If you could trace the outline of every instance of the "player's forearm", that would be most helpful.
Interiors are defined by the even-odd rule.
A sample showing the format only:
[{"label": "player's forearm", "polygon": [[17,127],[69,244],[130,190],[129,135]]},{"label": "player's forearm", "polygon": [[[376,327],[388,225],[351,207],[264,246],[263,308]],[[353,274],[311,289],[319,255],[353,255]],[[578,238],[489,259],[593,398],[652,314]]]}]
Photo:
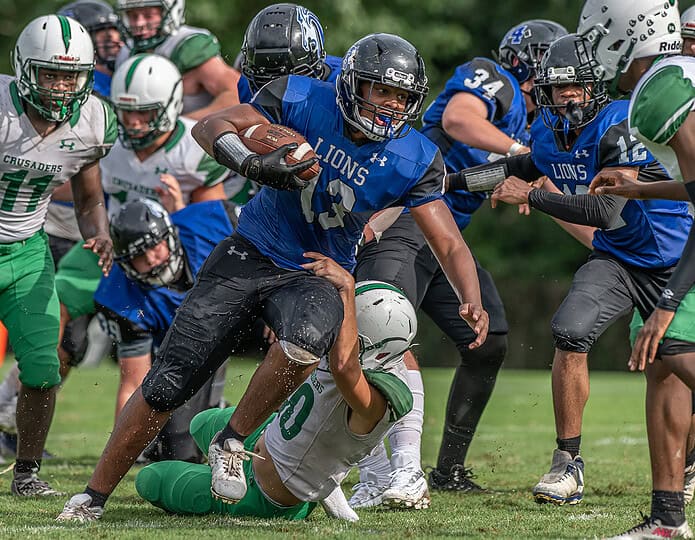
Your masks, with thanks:
[{"label": "player's forearm", "polygon": [[448,121],[446,115],[443,120],[443,127],[446,133],[458,141],[469,146],[486,151],[499,154],[503,156],[507,154],[512,146],[516,141],[497,128],[485,118],[472,114],[459,115]]},{"label": "player's forearm", "polygon": [[98,161],[84,167],[72,180],[71,185],[74,204],[74,209],[80,231],[85,240],[97,236],[109,236],[109,224],[105,206],[103,191],[101,184]]},{"label": "player's forearm", "polygon": [[661,199],[679,201],[691,201],[684,184],[673,180],[664,180],[666,181],[648,182],[638,182],[638,199]]},{"label": "player's forearm", "polygon": [[626,202],[625,198],[608,195],[567,195],[555,193],[550,193],[541,189],[535,189],[529,192],[528,199],[530,206],[551,216],[570,223],[604,229],[609,229],[616,226],[620,221],[620,215]]},{"label": "player's forearm", "polygon": [[238,93],[235,87],[233,90],[229,89],[226,89],[216,96],[213,99],[208,105],[202,108],[186,114],[188,118],[199,121],[212,114],[219,111],[233,106],[239,103]]},{"label": "player's forearm", "polygon": [[594,227],[570,223],[554,217],[551,218],[564,230],[580,243],[589,249],[593,249],[593,239],[596,228]]},{"label": "player's forearm", "polygon": [[461,303],[465,303],[469,302],[478,305],[482,305],[479,283],[476,266],[472,254],[465,243],[461,238],[460,242],[452,242],[433,250],[447,278]]},{"label": "player's forearm", "polygon": [[495,186],[510,176],[515,176],[530,183],[544,175],[535,165],[530,154],[526,153],[521,155],[503,158],[493,162],[468,168],[455,173],[448,174],[446,178],[446,191],[461,189],[471,192],[488,192],[493,190]]},{"label": "player's forearm", "polygon": [[330,364],[331,370],[338,383],[338,378],[347,374],[351,380],[349,375],[352,367],[357,366],[359,369],[358,348],[358,336],[356,318],[354,294],[355,294],[354,286],[342,288],[339,292],[343,304],[344,312],[343,319],[340,330],[330,353]]}]

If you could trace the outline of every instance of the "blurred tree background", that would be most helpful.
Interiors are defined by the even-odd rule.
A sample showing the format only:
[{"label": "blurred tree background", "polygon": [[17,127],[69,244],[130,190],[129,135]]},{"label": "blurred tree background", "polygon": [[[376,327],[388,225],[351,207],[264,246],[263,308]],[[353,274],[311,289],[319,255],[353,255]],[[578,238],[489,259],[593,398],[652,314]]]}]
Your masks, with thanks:
[{"label": "blurred tree background", "polygon": [[[455,67],[475,56],[489,56],[507,30],[523,20],[534,18],[553,19],[574,31],[582,3],[575,0],[425,0],[392,0],[384,3],[371,0],[342,0],[338,2],[307,0],[301,3],[316,13],[324,25],[327,53],[339,56],[356,40],[370,32],[387,32],[401,35],[417,46],[425,59],[430,80],[430,100],[436,96]],[[569,287],[574,272],[585,260],[589,252],[572,239],[548,218],[535,212],[529,217],[517,215],[516,208],[506,206],[493,210],[486,203],[478,212],[464,235],[476,256],[495,278],[506,307],[511,330],[506,367],[548,368],[551,364],[553,352],[550,320]],[[187,0],[187,24],[209,28],[220,40],[225,58],[231,64],[239,51],[246,26],[259,9],[272,3],[255,0]],[[0,49],[8,52],[0,62],[2,73],[11,73],[9,54],[22,27],[36,16],[55,11],[68,2],[0,0],[3,16],[0,20]],[[603,336],[592,353],[591,369],[624,369],[629,352],[627,318],[618,322]],[[416,352],[425,365],[455,365],[459,353],[423,315]]]}]

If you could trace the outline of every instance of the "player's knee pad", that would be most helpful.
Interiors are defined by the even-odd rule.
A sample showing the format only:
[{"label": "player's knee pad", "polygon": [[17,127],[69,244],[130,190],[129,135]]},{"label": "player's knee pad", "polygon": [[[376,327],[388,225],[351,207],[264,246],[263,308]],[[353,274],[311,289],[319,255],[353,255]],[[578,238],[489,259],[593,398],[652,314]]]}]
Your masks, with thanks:
[{"label": "player's knee pad", "polygon": [[302,365],[312,365],[318,363],[320,359],[320,357],[305,349],[299,346],[285,340],[280,340],[279,344],[289,361]]},{"label": "player's knee pad", "polygon": [[141,388],[144,399],[148,405],[158,412],[166,412],[173,411],[184,403],[189,396],[185,391],[173,382],[170,378],[157,376],[156,373],[152,376],[153,371],[150,371],[143,382]]},{"label": "player's knee pad", "polygon": [[475,349],[468,349],[468,345],[458,347],[461,355],[461,361],[462,365],[474,367],[476,366],[489,368],[498,371],[502,364],[506,355],[508,344],[507,334],[488,334],[486,341],[479,347]]},{"label": "player's knee pad", "polygon": [[563,351],[576,352],[588,352],[595,341],[595,333],[600,314],[600,308],[598,300],[586,294],[575,294],[567,297],[558,309],[553,318],[551,324],[555,347]]}]

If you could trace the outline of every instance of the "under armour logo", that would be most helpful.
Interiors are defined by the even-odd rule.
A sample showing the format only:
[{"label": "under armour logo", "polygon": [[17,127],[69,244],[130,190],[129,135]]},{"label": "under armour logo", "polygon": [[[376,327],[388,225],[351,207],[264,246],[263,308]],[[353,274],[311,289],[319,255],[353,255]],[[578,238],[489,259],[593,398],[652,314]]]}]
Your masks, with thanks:
[{"label": "under armour logo", "polygon": [[165,168],[159,168],[161,167],[157,166],[156,165],[155,174],[165,174],[168,172],[168,168],[164,167]]},{"label": "under armour logo", "polygon": [[575,151],[574,156],[577,159],[584,158],[588,158],[589,156],[589,154],[587,150],[586,149],[583,149]]},{"label": "under armour logo", "polygon": [[670,300],[674,297],[674,292],[670,289],[666,288],[662,293],[662,297],[665,299]]},{"label": "under armour logo", "polygon": [[76,144],[74,140],[70,139],[61,139],[59,149],[66,149],[71,152],[74,148]]},{"label": "under armour logo", "polygon": [[385,156],[384,156],[380,158],[377,153],[373,153],[371,158],[370,159],[371,163],[375,163],[378,162],[381,167],[384,167],[389,157]]},{"label": "under armour logo", "polygon": [[230,246],[230,247],[227,252],[228,255],[238,255],[242,261],[246,259],[248,254],[246,251],[242,252],[236,251],[235,246]]}]

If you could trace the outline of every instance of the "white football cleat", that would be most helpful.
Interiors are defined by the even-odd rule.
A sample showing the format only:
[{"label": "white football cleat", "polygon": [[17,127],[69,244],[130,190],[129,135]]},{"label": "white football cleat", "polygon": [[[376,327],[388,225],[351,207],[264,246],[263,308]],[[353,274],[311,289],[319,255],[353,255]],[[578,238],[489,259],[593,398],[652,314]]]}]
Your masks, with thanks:
[{"label": "white football cleat", "polygon": [[245,496],[247,489],[245,474],[243,468],[243,462],[250,459],[251,453],[246,450],[242,442],[233,438],[227,439],[221,443],[216,442],[216,436],[209,446],[208,455],[208,460],[212,473],[211,492],[214,498],[218,499],[227,504],[234,504],[238,502]]},{"label": "white football cleat", "polygon": [[73,496],[65,505],[61,513],[57,516],[56,521],[61,522],[72,522],[87,523],[99,520],[103,514],[103,507],[97,506],[90,506],[92,499],[87,493],[81,493]]},{"label": "white football cleat", "polygon": [[583,499],[584,481],[584,462],[578,454],[573,460],[569,452],[555,449],[553,455],[552,463],[550,471],[543,475],[532,491],[536,502],[541,503],[549,502],[558,505],[568,504],[573,505],[580,503]]},{"label": "white football cleat", "polygon": [[369,479],[366,481],[357,483],[352,489],[353,493],[348,502],[349,506],[354,509],[367,508],[381,505],[383,500],[383,494],[386,488],[377,485],[377,484],[371,477],[377,477],[368,472]]},{"label": "white football cleat", "polygon": [[424,472],[418,467],[408,466],[409,467],[399,468],[395,470],[390,474],[391,480],[388,486],[384,491],[382,495],[382,505],[390,508],[411,509],[425,509],[430,507],[430,497]]},{"label": "white football cleat", "polygon": [[610,538],[607,540],[642,540],[653,539],[658,540],[668,538],[674,538],[693,539],[693,534],[686,520],[679,527],[663,525],[659,519],[653,519],[646,515],[643,522],[621,534]]}]

